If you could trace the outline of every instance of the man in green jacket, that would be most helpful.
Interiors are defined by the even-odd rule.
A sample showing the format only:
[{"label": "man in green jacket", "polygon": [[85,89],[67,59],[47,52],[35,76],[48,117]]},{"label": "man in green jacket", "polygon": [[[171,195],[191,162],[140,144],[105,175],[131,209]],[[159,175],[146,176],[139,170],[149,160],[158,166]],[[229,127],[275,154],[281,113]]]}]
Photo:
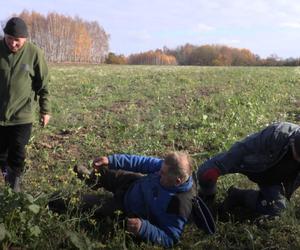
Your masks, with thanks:
[{"label": "man in green jacket", "polygon": [[49,121],[50,117],[49,113],[48,84],[49,77],[47,64],[41,50],[32,43],[27,41],[28,31],[26,24],[20,17],[14,17],[8,20],[4,29],[4,38],[0,42],[0,166],[6,183],[17,192],[20,192],[20,177],[24,170],[25,154],[25,147],[28,143],[30,137],[34,115],[34,101],[38,99],[40,110],[40,120],[42,127],[46,126]]}]

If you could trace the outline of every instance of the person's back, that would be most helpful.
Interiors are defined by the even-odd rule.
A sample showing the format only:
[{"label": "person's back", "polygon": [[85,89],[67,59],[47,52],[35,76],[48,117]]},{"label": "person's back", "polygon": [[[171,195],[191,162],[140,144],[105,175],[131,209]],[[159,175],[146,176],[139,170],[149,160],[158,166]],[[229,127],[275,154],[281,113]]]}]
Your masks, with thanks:
[{"label": "person's back", "polygon": [[260,214],[277,215],[286,207],[285,197],[289,199],[296,187],[294,184],[299,173],[300,151],[300,129],[299,125],[287,122],[274,123],[259,131],[248,136],[242,140],[237,142],[227,151],[213,157],[202,164],[198,169],[197,176],[201,190],[202,196],[208,199],[213,196],[216,191],[216,183],[219,176],[234,173],[240,173],[245,175],[252,181],[259,185],[259,191],[253,190],[243,190],[233,187],[228,190],[228,197],[226,200],[228,211],[232,207],[236,205],[247,207]]}]

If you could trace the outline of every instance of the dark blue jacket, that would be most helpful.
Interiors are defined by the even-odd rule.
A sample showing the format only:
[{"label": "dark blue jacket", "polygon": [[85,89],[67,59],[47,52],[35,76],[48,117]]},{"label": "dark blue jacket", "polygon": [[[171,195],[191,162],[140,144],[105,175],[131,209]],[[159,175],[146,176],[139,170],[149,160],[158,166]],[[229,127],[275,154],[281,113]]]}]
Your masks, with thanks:
[{"label": "dark blue jacket", "polygon": [[163,160],[155,158],[131,155],[111,155],[109,158],[109,169],[119,169],[146,174],[149,174],[133,183],[126,193],[124,199],[124,205],[127,213],[137,215],[143,221],[139,233],[140,237],[145,240],[162,245],[165,247],[170,247],[178,241],[191,212],[192,204],[191,200],[194,194],[192,187],[193,185],[192,177],[189,178],[188,181],[177,187],[167,188],[160,186],[160,177],[157,172],[162,168]]}]

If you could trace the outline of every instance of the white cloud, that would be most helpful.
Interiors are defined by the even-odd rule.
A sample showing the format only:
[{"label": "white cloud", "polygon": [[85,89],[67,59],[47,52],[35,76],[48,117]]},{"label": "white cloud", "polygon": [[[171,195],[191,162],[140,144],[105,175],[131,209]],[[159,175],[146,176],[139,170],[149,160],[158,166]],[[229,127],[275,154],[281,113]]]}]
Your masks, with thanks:
[{"label": "white cloud", "polygon": [[203,23],[198,23],[194,29],[192,30],[195,32],[207,32],[215,29],[214,27],[207,25]]},{"label": "white cloud", "polygon": [[150,33],[146,30],[141,30],[139,31],[133,31],[129,32],[130,36],[134,39],[136,39],[140,41],[149,41],[152,37]]},{"label": "white cloud", "polygon": [[281,23],[280,26],[280,27],[291,28],[296,29],[300,29],[300,22],[283,22],[285,23]]},{"label": "white cloud", "polygon": [[232,45],[236,45],[241,43],[241,41],[237,39],[233,39],[223,38],[218,41],[219,44]]}]

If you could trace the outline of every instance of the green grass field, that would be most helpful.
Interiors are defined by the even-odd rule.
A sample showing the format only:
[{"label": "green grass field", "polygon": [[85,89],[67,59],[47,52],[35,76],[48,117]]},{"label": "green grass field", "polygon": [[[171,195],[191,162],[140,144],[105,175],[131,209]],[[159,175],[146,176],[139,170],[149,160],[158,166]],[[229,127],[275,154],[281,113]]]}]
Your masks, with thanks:
[{"label": "green grass field", "polygon": [[[52,120],[47,128],[41,129],[36,122],[28,148],[27,170],[24,176],[24,194],[18,195],[5,188],[1,178],[0,211],[0,240],[2,249],[9,249],[13,246],[21,249],[161,249],[147,244],[134,242],[121,226],[111,221],[105,220],[101,223],[97,223],[86,215],[77,214],[72,216],[68,214],[61,216],[49,212],[46,206],[48,197],[55,191],[62,190],[70,194],[87,189],[73,176],[72,167],[76,164],[81,163],[90,164],[93,157],[117,153],[130,153],[162,157],[169,150],[187,150],[194,160],[195,169],[207,158],[228,148],[234,142],[274,121],[300,122],[300,68],[244,67],[115,66],[68,66],[59,65],[51,67]],[[187,226],[180,242],[175,249],[300,249],[300,198],[296,191],[291,201],[288,209],[281,218],[272,221],[252,220],[238,220],[234,216],[225,221],[217,219],[218,231],[215,236],[207,236],[192,224]],[[249,187],[254,185],[240,175],[227,175],[219,180],[217,201],[222,200],[228,187],[234,184],[240,187]],[[76,198],[72,201],[76,207]]]}]

